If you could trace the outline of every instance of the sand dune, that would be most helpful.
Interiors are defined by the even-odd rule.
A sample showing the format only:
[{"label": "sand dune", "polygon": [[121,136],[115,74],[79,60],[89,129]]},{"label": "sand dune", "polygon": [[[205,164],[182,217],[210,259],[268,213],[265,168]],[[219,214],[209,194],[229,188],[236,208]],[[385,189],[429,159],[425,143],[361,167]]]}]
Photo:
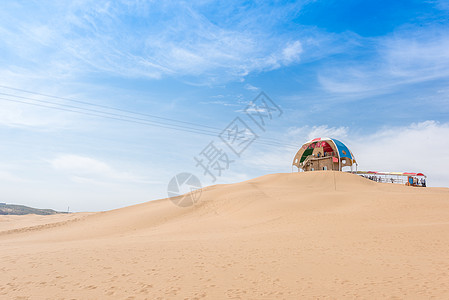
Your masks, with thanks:
[{"label": "sand dune", "polygon": [[178,208],[168,198],[101,213],[62,215],[56,219],[28,216],[10,218],[0,217],[0,269],[1,273],[0,298],[61,299],[69,298],[88,299],[115,298],[124,299],[265,299],[334,298],[449,298],[449,188],[416,188],[390,184],[376,183],[352,174],[328,171],[290,174],[274,174],[231,185],[218,185],[204,188],[200,202],[194,207]]}]

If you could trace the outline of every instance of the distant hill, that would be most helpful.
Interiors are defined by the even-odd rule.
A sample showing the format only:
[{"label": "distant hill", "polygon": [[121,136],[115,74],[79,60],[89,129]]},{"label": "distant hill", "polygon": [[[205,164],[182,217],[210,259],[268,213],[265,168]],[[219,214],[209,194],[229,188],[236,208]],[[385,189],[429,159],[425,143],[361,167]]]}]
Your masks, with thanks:
[{"label": "distant hill", "polygon": [[4,203],[0,203],[0,215],[24,215],[28,214],[45,215],[50,215],[62,213],[66,213],[64,212],[60,212],[50,209],[39,209],[25,206],[21,205],[8,204]]}]

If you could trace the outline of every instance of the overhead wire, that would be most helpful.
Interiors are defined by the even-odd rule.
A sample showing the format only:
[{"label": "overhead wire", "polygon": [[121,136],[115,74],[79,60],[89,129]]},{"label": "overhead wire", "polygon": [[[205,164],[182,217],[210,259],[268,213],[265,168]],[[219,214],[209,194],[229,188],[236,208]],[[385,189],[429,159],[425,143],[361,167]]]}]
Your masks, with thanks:
[{"label": "overhead wire", "polygon": [[[48,108],[64,111],[77,113],[85,115],[105,118],[109,119],[122,121],[139,124],[146,125],[153,125],[150,123],[137,121],[129,119],[126,119],[104,115],[85,112],[75,110],[52,106],[45,105],[37,103],[32,103],[24,101],[12,99],[0,98],[0,100],[25,104],[39,107]],[[176,129],[188,132],[196,133],[205,135],[216,136],[215,134],[208,134],[203,132],[191,131],[187,129],[181,129],[160,125],[156,126],[171,129]]]},{"label": "overhead wire", "polygon": [[191,122],[184,121],[163,117],[145,113],[137,112],[120,108],[99,104],[87,102],[87,101],[76,100],[71,98],[57,96],[40,93],[23,89],[10,87],[2,85],[0,85],[0,88],[2,88],[22,92],[35,95],[62,100],[68,101],[81,104],[102,108],[138,115],[159,119],[176,123],[188,124],[190,125],[220,130],[219,128],[213,127],[206,125],[198,124]]},{"label": "overhead wire", "polygon": [[[14,99],[0,98],[1,100],[25,104],[46,108],[54,109],[92,116],[139,124],[159,127],[187,132],[212,136],[218,136],[223,130],[214,127],[188,122],[147,114],[135,112],[127,110],[104,105],[94,104],[88,102],[34,92],[0,85],[1,88],[24,92],[31,94],[78,103],[100,108],[124,112],[131,114],[144,116],[161,120],[169,121],[175,123],[189,124],[190,126],[175,124],[171,124],[166,122],[150,120],[133,116],[129,116],[122,114],[109,112],[101,110],[83,107],[62,103],[57,103],[46,100],[27,97],[0,92],[0,95],[26,100],[24,101]],[[260,138],[255,140],[256,143],[278,147],[282,145],[291,148],[297,148],[297,145],[288,144],[276,139],[264,138]],[[52,106],[41,104],[40,103],[51,104]],[[39,103],[32,103],[28,101],[34,101]],[[202,127],[200,128],[190,127],[192,126]],[[208,128],[215,130],[203,129]]]},{"label": "overhead wire", "polygon": [[[76,113],[85,115],[105,118],[115,120],[122,121],[144,125],[156,126],[159,127],[187,132],[199,134],[216,137],[218,134],[214,132],[203,131],[195,129],[182,128],[167,126],[159,124],[154,124],[153,122],[145,121],[146,120],[140,121],[131,119],[127,119],[127,116],[122,116],[125,118],[120,118],[120,116],[116,117],[102,114],[86,112],[72,109],[68,108],[65,108],[54,106],[45,105],[37,103],[32,103],[24,101],[13,99],[0,98],[0,100],[12,102],[25,104],[40,107],[47,108]],[[254,142],[270,146],[279,146],[279,144],[263,141],[265,140],[257,140],[257,138]],[[290,145],[286,147],[291,147]]]},{"label": "overhead wire", "polygon": [[[221,128],[190,122],[164,117],[162,117],[150,114],[138,112],[110,106],[106,105],[97,104],[85,101],[77,100],[70,98],[52,95],[37,92],[18,88],[6,86],[4,85],[0,85],[0,88],[2,88],[22,92],[35,95],[58,99],[87,105],[102,108],[133,114],[167,121],[176,123],[187,124],[198,127],[203,128],[208,128],[217,130],[221,132],[222,130]],[[260,138],[264,140],[269,140],[291,146],[296,148],[298,145],[289,144],[284,141],[278,139],[272,138]],[[31,99],[35,100],[34,98]]]}]

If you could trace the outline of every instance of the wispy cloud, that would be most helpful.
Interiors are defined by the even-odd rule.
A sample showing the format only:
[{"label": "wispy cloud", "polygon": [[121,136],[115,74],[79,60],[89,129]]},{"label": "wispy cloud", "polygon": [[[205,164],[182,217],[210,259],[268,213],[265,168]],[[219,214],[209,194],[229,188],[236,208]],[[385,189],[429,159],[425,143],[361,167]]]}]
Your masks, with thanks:
[{"label": "wispy cloud", "polygon": [[[444,28],[428,27],[418,31],[411,29],[399,30],[393,34],[375,39],[357,37],[360,45],[376,45],[374,53],[371,46],[369,54],[365,54],[359,59],[355,60],[351,58],[341,60],[339,63],[324,67],[318,73],[319,82],[324,90],[337,96],[342,96],[341,101],[350,101],[354,99],[360,99],[393,92],[402,87],[412,84],[445,78],[449,78],[449,38]],[[364,49],[353,49],[352,53],[363,53]]]},{"label": "wispy cloud", "polygon": [[327,125],[320,125],[316,126],[312,126],[292,127],[288,129],[286,136],[290,139],[297,141],[306,141],[310,140],[314,138],[323,137],[342,139],[346,138],[348,136],[349,128],[347,127],[330,127]]},{"label": "wispy cloud", "polygon": [[294,41],[294,42],[287,44],[285,48],[282,51],[282,57],[283,63],[287,65],[292,62],[299,61],[301,53],[303,52],[303,49],[300,41]]},{"label": "wispy cloud", "polygon": [[445,0],[435,0],[433,1],[436,5],[436,7],[442,10],[449,10],[449,2]]},{"label": "wispy cloud", "polygon": [[203,101],[199,103],[208,105],[210,104],[217,105],[221,105],[227,107],[244,107],[248,105],[249,101],[245,99],[245,98],[242,94],[230,95],[220,95],[222,94],[210,97],[213,100]]},{"label": "wispy cloud", "polygon": [[383,56],[388,71],[391,75],[412,83],[445,77],[449,76],[449,37],[446,31],[437,31],[428,29],[421,33],[415,34],[410,36],[410,32],[404,32],[407,36],[387,38],[383,44],[384,47],[381,52]]},{"label": "wispy cloud", "polygon": [[89,157],[71,154],[64,154],[58,156],[50,161],[50,163],[55,170],[65,173],[75,182],[92,183],[110,183],[115,181],[125,183],[154,183],[154,182],[135,175],[130,172],[117,170],[105,162]]},{"label": "wispy cloud", "polygon": [[245,84],[245,89],[252,91],[257,91],[261,89],[250,84]]},{"label": "wispy cloud", "polygon": [[238,103],[232,103],[227,101],[221,100],[213,100],[211,101],[204,101],[199,103],[204,104],[210,105],[208,104],[210,104],[226,106],[233,107],[238,106],[242,106]]},{"label": "wispy cloud", "polygon": [[53,113],[47,109],[30,106],[18,103],[11,102],[3,99],[8,99],[17,100],[10,97],[0,95],[0,126],[27,128],[31,128],[39,130],[48,130],[57,129],[59,130],[67,127],[70,123],[69,119],[66,114],[62,112],[58,113]]},{"label": "wispy cloud", "polygon": [[[24,3],[21,7],[22,12],[14,17],[5,15],[4,21],[0,23],[0,30],[5,47],[4,51],[23,67],[35,70],[52,68],[50,73],[62,76],[72,76],[90,72],[105,72],[127,77],[159,78],[170,76],[180,77],[206,75],[209,80],[226,80],[242,77],[254,71],[270,70],[298,62],[303,50],[301,41],[274,35],[270,32],[265,33],[259,28],[249,28],[237,22],[230,24],[216,24],[201,13],[202,7],[201,2],[194,3],[178,2],[155,2],[137,3],[100,1],[78,1],[65,6],[60,3],[50,4],[51,8],[46,7],[51,14],[35,16],[31,10],[40,10],[44,9],[36,2],[34,7]],[[261,13],[268,17],[270,13],[269,7],[265,7]],[[255,17],[248,14],[245,21],[251,23]],[[7,69],[14,73],[14,69],[10,65]],[[130,24],[130,15],[136,19]]]}]

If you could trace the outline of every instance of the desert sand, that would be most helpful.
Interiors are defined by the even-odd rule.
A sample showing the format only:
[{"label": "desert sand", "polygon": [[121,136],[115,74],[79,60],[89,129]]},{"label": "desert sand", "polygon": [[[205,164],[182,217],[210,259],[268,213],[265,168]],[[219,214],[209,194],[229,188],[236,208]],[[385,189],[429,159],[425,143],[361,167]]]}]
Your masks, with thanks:
[{"label": "desert sand", "polygon": [[391,299],[449,299],[449,188],[420,188],[374,182],[354,175],[338,172],[316,172],[268,175],[236,184],[211,186],[204,188],[198,205],[186,208],[177,207],[168,198],[101,213],[48,216],[20,216],[16,217],[0,216],[0,299],[6,299],[252,299],[351,299],[355,298],[374,299],[386,298]]}]

